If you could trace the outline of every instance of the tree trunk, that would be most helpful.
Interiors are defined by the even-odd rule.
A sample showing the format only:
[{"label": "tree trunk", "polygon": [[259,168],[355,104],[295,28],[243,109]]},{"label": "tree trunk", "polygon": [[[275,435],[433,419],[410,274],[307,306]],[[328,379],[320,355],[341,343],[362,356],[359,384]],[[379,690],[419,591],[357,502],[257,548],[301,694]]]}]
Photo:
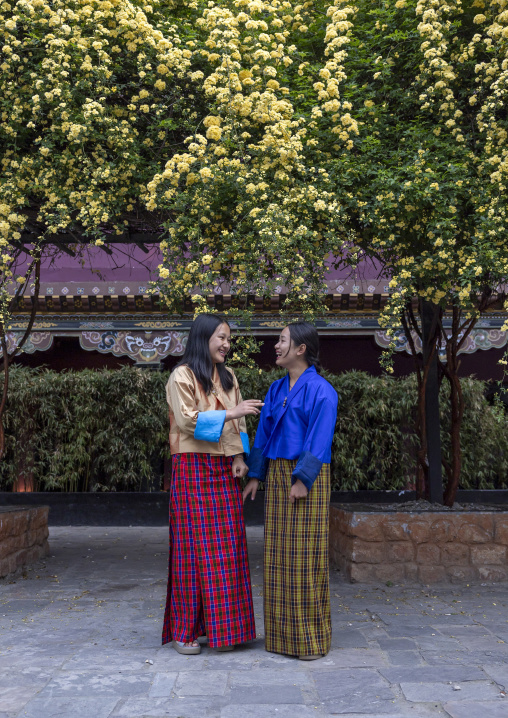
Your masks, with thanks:
[{"label": "tree trunk", "polygon": [[[447,469],[448,478],[444,498],[445,505],[452,506],[459,486],[462,460],[460,436],[464,411],[464,404],[462,388],[458,373],[459,366],[458,357],[460,326],[460,317],[458,308],[453,308],[452,331],[446,345],[447,355],[447,362],[444,372],[450,387],[450,429],[451,451],[451,460]],[[473,323],[468,332],[472,330]]]},{"label": "tree trunk", "polygon": [[426,432],[426,449],[428,468],[426,495],[430,502],[443,504],[443,497],[440,425],[439,392],[439,362],[438,355],[439,333],[439,326],[443,311],[440,307],[427,301],[420,300],[420,312],[422,324],[422,340],[423,360],[425,369],[424,377],[425,408],[424,413]]},{"label": "tree trunk", "polygon": [[40,283],[41,251],[39,249],[34,252],[34,258],[26,275],[26,280],[23,286],[19,288],[12,300],[9,309],[9,313],[11,313],[15,303],[26,287],[33,271],[35,270],[34,285],[34,293],[35,301],[33,302],[29,319],[26,329],[21,339],[10,356],[8,352],[6,335],[8,330],[4,323],[0,325],[0,340],[2,349],[3,379],[2,397],[0,401],[0,460],[3,459],[5,452],[5,439],[4,416],[8,393],[9,377],[9,368],[15,356],[18,354],[29,337],[35,320],[37,309],[37,299],[39,292]]},{"label": "tree trunk", "polygon": [[[411,303],[407,305],[402,321],[403,328],[415,363],[418,389],[416,431],[419,438],[419,448],[417,454],[416,479],[416,491],[418,499],[427,498],[434,502],[442,503],[441,451],[439,407],[439,386],[440,382],[438,357],[439,327],[443,310],[438,306],[419,299],[418,310],[421,324],[417,322]],[[423,351],[417,353],[413,332],[419,336]]]}]

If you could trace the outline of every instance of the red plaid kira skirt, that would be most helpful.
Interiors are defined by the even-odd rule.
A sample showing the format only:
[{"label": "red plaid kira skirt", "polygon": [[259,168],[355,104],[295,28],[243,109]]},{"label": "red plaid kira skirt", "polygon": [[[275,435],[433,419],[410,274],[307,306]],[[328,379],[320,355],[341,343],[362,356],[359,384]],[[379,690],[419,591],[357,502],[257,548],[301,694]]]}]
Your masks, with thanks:
[{"label": "red plaid kira skirt", "polygon": [[162,640],[163,645],[173,640],[190,642],[206,634],[210,646],[215,648],[240,643],[255,639],[255,629],[240,483],[231,473],[232,458],[195,453],[175,454],[172,458],[172,481],[170,495],[170,528],[168,586]]}]

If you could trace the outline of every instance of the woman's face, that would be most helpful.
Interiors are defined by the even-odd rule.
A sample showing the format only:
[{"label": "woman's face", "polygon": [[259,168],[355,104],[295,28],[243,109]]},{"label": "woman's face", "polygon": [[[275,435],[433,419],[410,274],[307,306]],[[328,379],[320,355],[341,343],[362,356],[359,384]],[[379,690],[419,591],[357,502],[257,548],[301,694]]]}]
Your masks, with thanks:
[{"label": "woman's face", "polygon": [[276,358],[276,365],[283,368],[288,368],[298,361],[302,352],[299,351],[300,347],[295,346],[291,339],[289,328],[285,327],[280,334],[278,342],[275,346]]},{"label": "woman's face", "polygon": [[213,364],[224,363],[227,354],[230,348],[230,329],[227,323],[222,323],[216,328],[209,341],[209,346],[210,354]]}]

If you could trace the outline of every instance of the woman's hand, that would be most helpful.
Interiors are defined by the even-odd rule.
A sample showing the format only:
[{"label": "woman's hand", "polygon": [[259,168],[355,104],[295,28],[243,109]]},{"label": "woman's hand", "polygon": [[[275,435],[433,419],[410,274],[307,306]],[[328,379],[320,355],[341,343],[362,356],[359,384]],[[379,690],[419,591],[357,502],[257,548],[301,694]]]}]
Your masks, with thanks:
[{"label": "woman's hand", "polygon": [[262,407],[265,405],[261,400],[244,400],[234,408],[226,410],[226,416],[225,420],[228,421],[241,418],[248,415],[259,415]]},{"label": "woman's hand", "polygon": [[292,486],[290,492],[290,503],[294,504],[296,500],[304,498],[308,495],[308,490],[301,480],[298,479]]},{"label": "woman's hand", "polygon": [[246,475],[248,471],[248,467],[245,463],[241,454],[235,456],[233,460],[232,467],[233,476],[237,478],[242,478]]},{"label": "woman's hand", "polygon": [[258,479],[252,478],[248,482],[242,493],[243,503],[246,499],[251,493],[251,500],[254,500],[256,495],[259,484]]}]

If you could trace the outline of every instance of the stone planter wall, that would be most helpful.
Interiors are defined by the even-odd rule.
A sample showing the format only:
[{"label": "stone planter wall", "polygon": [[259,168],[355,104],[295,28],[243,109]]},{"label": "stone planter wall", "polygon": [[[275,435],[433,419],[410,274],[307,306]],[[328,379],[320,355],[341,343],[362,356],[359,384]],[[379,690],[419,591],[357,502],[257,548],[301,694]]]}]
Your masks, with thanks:
[{"label": "stone planter wall", "polygon": [[408,582],[428,584],[449,582],[462,583],[481,581],[496,582],[508,580],[508,510],[412,512],[401,509],[383,511],[383,507],[364,507],[352,505],[332,505],[330,513],[330,556],[333,564],[342,571],[351,582]]},{"label": "stone planter wall", "polygon": [[0,507],[0,578],[16,572],[19,568],[29,563],[34,562],[49,554],[48,534],[48,519],[49,507],[45,506],[37,507]]}]

